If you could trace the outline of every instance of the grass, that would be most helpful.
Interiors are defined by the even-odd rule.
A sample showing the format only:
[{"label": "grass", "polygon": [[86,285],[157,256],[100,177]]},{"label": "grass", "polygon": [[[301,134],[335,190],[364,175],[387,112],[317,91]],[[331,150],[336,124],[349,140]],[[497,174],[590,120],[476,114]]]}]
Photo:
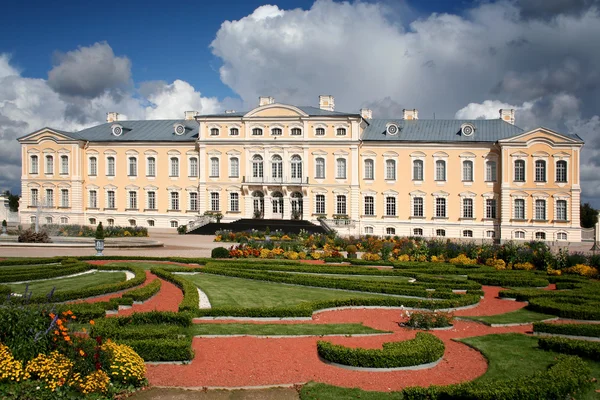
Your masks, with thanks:
[{"label": "grass", "polygon": [[385,276],[363,275],[352,275],[336,274],[328,275],[313,273],[294,272],[294,274],[299,274],[304,275],[321,277],[324,276],[330,276],[342,278],[347,279],[367,281],[372,281],[379,282],[383,281],[396,282],[400,282],[404,283],[409,281],[410,277],[400,276]]},{"label": "grass", "polygon": [[87,287],[120,282],[126,280],[126,274],[123,272],[93,272],[83,275],[66,278],[57,277],[49,280],[39,281],[33,281],[26,284],[5,284],[11,288],[14,293],[23,293],[27,285],[29,285],[29,290],[35,295],[49,293],[54,287],[56,292],[67,290],[74,290]]},{"label": "grass", "polygon": [[276,307],[295,306],[307,302],[326,300],[334,300],[354,298],[379,298],[387,296],[373,294],[359,293],[347,291],[294,286],[268,282],[206,274],[189,275],[185,277],[202,289],[207,295],[213,307]]},{"label": "grass", "polygon": [[531,323],[553,318],[557,316],[530,311],[526,309],[520,309],[515,311],[491,316],[461,316],[460,319],[467,319],[482,322],[489,325],[494,324],[502,324],[525,323]]},{"label": "grass", "polygon": [[190,329],[191,335],[279,335],[283,336],[310,335],[318,336],[323,335],[339,335],[365,334],[388,333],[359,324],[255,324],[231,323],[229,324],[194,324]]}]

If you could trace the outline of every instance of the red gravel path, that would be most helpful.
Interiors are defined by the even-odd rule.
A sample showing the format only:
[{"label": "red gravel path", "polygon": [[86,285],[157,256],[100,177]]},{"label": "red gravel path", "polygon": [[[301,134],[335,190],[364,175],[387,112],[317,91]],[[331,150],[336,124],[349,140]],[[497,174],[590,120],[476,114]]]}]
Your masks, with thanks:
[{"label": "red gravel path", "polygon": [[[162,279],[160,291],[154,296],[142,304],[135,304],[129,309],[119,310],[118,315],[129,315],[135,312],[162,311],[172,311],[177,312],[179,305],[183,299],[183,293],[177,286]],[[155,279],[157,279],[156,275],[150,274]]]},{"label": "red gravel path", "polygon": [[489,286],[482,286],[482,290],[484,291],[484,297],[480,302],[478,306],[474,308],[456,311],[454,314],[457,316],[478,316],[502,314],[520,309],[525,307],[526,303],[509,300],[505,300],[498,297],[499,292],[504,288]]}]

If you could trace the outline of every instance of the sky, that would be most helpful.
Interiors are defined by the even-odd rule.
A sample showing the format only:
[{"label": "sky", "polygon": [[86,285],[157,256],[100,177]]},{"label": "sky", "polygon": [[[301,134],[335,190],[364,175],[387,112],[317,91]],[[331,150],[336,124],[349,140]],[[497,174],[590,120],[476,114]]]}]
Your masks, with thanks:
[{"label": "sky", "polygon": [[209,114],[227,109],[247,110],[257,106],[258,96],[273,96],[279,102],[316,106],[320,94],[335,95],[336,110],[354,112],[363,107],[371,108],[375,118],[399,117],[403,108],[418,108],[420,118],[497,118],[499,108],[516,108],[516,124],[525,130],[541,126],[567,133],[578,133],[586,142],[582,156],[582,199],[600,208],[600,0],[369,0],[344,2],[331,0],[291,0],[151,1],[110,2],[50,1],[22,1],[4,5],[0,20],[0,188],[20,192],[20,151],[16,138],[46,126],[73,132],[105,121],[107,111],[116,111],[129,119],[180,118],[187,109]]}]

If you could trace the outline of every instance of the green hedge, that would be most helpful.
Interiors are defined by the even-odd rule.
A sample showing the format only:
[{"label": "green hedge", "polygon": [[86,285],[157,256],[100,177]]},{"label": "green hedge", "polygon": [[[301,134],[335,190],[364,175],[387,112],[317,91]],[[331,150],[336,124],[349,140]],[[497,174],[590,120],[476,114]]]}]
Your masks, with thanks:
[{"label": "green hedge", "polygon": [[126,297],[130,298],[134,301],[143,301],[147,300],[153,296],[158,293],[161,287],[161,279],[156,279],[145,286],[124,293],[122,297]]},{"label": "green hedge", "polygon": [[66,266],[62,265],[55,265],[38,269],[34,269],[28,266],[28,270],[16,270],[12,273],[5,270],[0,272],[0,281],[4,283],[39,280],[42,279],[47,279],[64,276],[80,273],[92,269],[93,267],[86,263],[79,262],[75,264],[70,264]]},{"label": "green hedge", "polygon": [[196,311],[199,307],[199,296],[197,286],[183,277],[175,275],[168,271],[162,268],[152,268],[150,271],[159,277],[168,281],[176,285],[182,290],[184,297],[179,306],[179,311]]},{"label": "green hedge", "polygon": [[600,308],[597,303],[591,303],[588,299],[580,297],[570,297],[557,295],[553,297],[534,297],[529,299],[529,303],[526,308],[533,311],[555,315],[564,318],[587,320],[600,320]]},{"label": "green hedge", "polygon": [[571,339],[559,337],[542,337],[538,339],[538,345],[541,349],[553,351],[561,353],[579,356],[596,361],[600,361],[600,343],[582,340]]},{"label": "green hedge", "polygon": [[126,339],[118,340],[117,342],[131,346],[146,362],[151,361],[187,361],[193,359],[194,353],[191,347],[192,337],[177,339]]},{"label": "green hedge", "polygon": [[538,322],[533,323],[533,331],[546,333],[578,336],[595,337],[600,337],[600,324],[592,324],[588,323],[578,324],[562,324]]},{"label": "green hedge", "polygon": [[9,286],[1,285],[0,286],[0,298],[4,298],[3,299],[11,293],[13,292]]},{"label": "green hedge", "polygon": [[468,274],[468,279],[475,281],[483,285],[510,287],[545,287],[549,285],[549,281],[545,278],[537,277],[520,273],[513,274],[509,273],[495,272],[497,273],[483,274]]},{"label": "green hedge", "polygon": [[374,349],[352,348],[334,344],[324,341],[317,341],[317,349],[319,356],[326,360],[340,364],[357,367],[376,368],[393,368],[413,366],[435,362],[443,356],[445,348],[443,341],[431,334],[422,332],[418,332],[414,339],[405,341],[384,343],[382,349]]},{"label": "green hedge", "polygon": [[122,339],[137,340],[154,339],[177,339],[182,333],[182,329],[179,325],[161,324],[154,324],[132,325],[121,326],[119,323],[114,321],[117,318],[105,318],[99,320],[92,328],[90,334],[93,337],[99,336],[106,338],[117,340]]}]

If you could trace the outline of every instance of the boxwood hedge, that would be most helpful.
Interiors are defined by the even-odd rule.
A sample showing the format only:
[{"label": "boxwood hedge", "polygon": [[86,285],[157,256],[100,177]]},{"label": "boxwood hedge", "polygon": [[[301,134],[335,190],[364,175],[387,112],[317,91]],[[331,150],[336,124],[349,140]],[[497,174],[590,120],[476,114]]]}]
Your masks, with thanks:
[{"label": "boxwood hedge", "polygon": [[176,275],[162,268],[152,268],[151,272],[160,277],[176,285],[182,290],[184,297],[179,306],[179,311],[196,311],[199,307],[199,293],[196,285],[184,278]]},{"label": "boxwood hedge", "polygon": [[533,332],[556,334],[591,337],[600,337],[600,324],[583,323],[581,324],[562,324],[539,322],[535,322],[533,325]]},{"label": "boxwood hedge", "polygon": [[191,336],[186,338],[172,339],[159,338],[157,339],[120,339],[116,342],[121,343],[131,346],[146,362],[151,361],[186,361],[194,359],[194,353],[191,346],[192,340]]},{"label": "boxwood hedge", "polygon": [[579,356],[600,362],[600,343],[582,340],[571,339],[559,337],[542,337],[538,339],[538,345],[541,349],[554,351],[556,352]]},{"label": "boxwood hedge", "polygon": [[132,299],[134,301],[143,301],[147,300],[153,296],[158,293],[161,287],[161,279],[156,279],[148,284],[148,285],[134,289],[123,294],[123,297],[127,297]]},{"label": "boxwood hedge", "polygon": [[597,303],[591,302],[586,298],[571,296],[564,296],[556,295],[552,297],[534,297],[529,299],[529,303],[526,308],[537,312],[555,315],[564,318],[587,320],[600,320],[600,309]]}]

